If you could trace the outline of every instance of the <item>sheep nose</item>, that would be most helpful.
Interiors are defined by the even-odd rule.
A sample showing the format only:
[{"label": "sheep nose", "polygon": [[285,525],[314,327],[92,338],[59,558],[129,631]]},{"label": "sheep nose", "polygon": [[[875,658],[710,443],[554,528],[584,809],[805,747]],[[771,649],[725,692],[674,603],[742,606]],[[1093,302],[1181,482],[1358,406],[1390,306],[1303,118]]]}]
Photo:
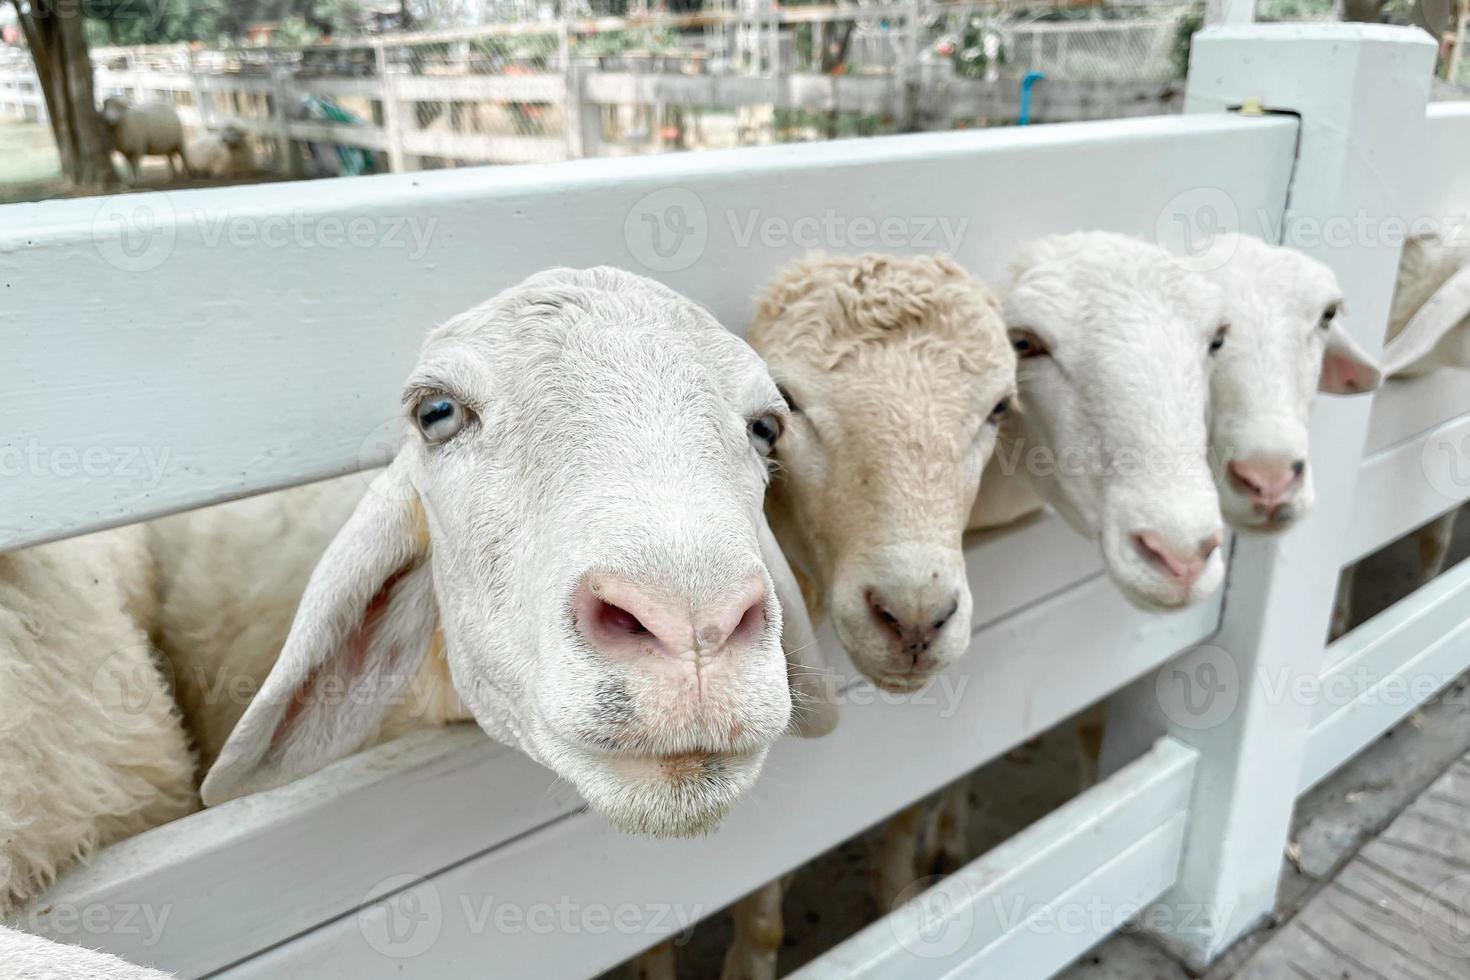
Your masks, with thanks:
[{"label": "sheep nose", "polygon": [[1259,456],[1230,462],[1227,469],[1232,486],[1249,499],[1255,511],[1274,517],[1282,506],[1290,501],[1302,483],[1306,467],[1306,460],[1277,456]]},{"label": "sheep nose", "polygon": [[864,591],[868,607],[874,619],[885,633],[896,642],[900,654],[910,658],[915,666],[933,644],[947,623],[954,617],[959,605],[959,597],[955,592],[939,597],[919,597],[906,603],[890,597],[875,587],[870,587]]},{"label": "sheep nose", "polygon": [[1139,553],[1167,578],[1186,590],[1193,585],[1205,568],[1210,557],[1221,545],[1223,538],[1222,533],[1218,530],[1198,544],[1192,551],[1186,548],[1179,548],[1167,542],[1156,532],[1146,529],[1133,532],[1132,539]]},{"label": "sheep nose", "polygon": [[576,628],[594,649],[611,656],[658,654],[676,659],[714,656],[726,650],[734,639],[757,635],[765,626],[767,591],[764,577],[757,572],[726,591],[719,599],[697,609],[661,590],[643,587],[613,573],[589,575],[578,588],[574,603]]}]

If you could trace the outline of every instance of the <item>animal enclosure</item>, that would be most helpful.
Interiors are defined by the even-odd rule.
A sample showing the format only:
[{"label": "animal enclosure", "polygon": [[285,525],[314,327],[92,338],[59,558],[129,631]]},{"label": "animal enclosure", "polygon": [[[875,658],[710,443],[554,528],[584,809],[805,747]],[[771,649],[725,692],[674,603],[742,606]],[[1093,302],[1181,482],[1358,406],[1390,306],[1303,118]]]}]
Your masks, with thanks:
[{"label": "animal enclosure", "polygon": [[[1048,976],[1145,909],[1148,928],[1197,965],[1268,915],[1293,800],[1470,665],[1470,565],[1462,565],[1330,646],[1324,642],[1339,568],[1470,497],[1470,392],[1461,379],[1434,375],[1389,385],[1371,400],[1323,400],[1315,410],[1311,463],[1325,490],[1313,516],[1281,538],[1236,537],[1224,596],[1166,616],[1130,607],[1104,575],[1096,548],[1051,516],[973,542],[967,551],[975,624],[969,656],[903,704],[851,679],[833,735],[777,745],[759,784],[711,837],[657,842],[619,835],[546,770],[471,729],[422,734],[366,752],[286,787],[212,808],[109,848],[30,906],[20,927],[193,977],[471,977],[595,975],[1101,699],[1110,698],[1105,781],[799,972],[806,977]],[[1094,227],[1143,236],[1207,261],[1206,234],[1231,227],[1296,246],[1332,267],[1345,287],[1352,334],[1370,352],[1380,349],[1402,234],[1416,221],[1462,235],[1470,208],[1470,107],[1428,105],[1432,45],[1412,31],[1353,25],[1217,28],[1198,35],[1183,116],[472,170],[8,206],[0,226],[5,342],[13,382],[0,396],[0,427],[15,442],[0,547],[10,549],[385,463],[401,380],[427,327],[544,267],[613,264],[653,275],[743,331],[757,287],[806,250],[943,252],[992,281],[1017,243],[1047,233]],[[163,929],[136,928],[138,909],[168,910]],[[149,365],[149,378],[118,376],[118,364]]]}]

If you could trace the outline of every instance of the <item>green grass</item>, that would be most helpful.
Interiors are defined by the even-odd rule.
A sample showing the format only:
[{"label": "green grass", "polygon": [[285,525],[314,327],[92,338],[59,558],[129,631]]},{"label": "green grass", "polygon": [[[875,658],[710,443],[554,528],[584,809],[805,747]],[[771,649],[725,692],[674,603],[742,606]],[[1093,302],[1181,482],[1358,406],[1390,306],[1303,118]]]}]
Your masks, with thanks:
[{"label": "green grass", "polygon": [[0,202],[9,202],[44,199],[64,193],[58,157],[49,126],[0,116]]}]

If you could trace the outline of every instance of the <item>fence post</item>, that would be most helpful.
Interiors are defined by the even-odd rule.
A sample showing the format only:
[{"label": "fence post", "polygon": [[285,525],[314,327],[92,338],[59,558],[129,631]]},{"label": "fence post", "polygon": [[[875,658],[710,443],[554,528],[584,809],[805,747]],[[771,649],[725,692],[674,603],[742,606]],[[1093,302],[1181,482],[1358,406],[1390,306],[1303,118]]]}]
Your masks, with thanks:
[{"label": "fence post", "polygon": [[290,105],[293,90],[290,70],[286,65],[274,60],[271,66],[272,97],[277,125],[277,144],[279,152],[279,164],[288,176],[300,177],[302,169],[298,154],[294,151],[290,130]]},{"label": "fence post", "polygon": [[195,53],[192,47],[187,49],[187,69],[194,106],[201,130],[206,131],[211,130],[212,106],[212,94],[210,98],[210,104],[206,105],[203,88],[200,83],[195,61]]},{"label": "fence post", "polygon": [[406,171],[406,160],[403,147],[402,110],[395,73],[389,67],[384,40],[378,39],[374,41],[375,63],[380,85],[383,110],[383,125],[386,138],[390,172],[399,173]]},{"label": "fence post", "polygon": [[[1106,769],[1166,731],[1199,751],[1199,762],[1181,866],[1175,887],[1140,919],[1141,926],[1197,970],[1271,914],[1303,758],[1315,691],[1371,405],[1368,399],[1336,399],[1320,398],[1312,423],[1312,466],[1318,497],[1313,515],[1278,537],[1236,536],[1222,626],[1210,644],[1190,651],[1125,691],[1110,704]],[[1222,112],[1257,98],[1266,109],[1300,116],[1299,148],[1280,239],[1333,267],[1345,292],[1348,328],[1369,353],[1380,350],[1401,245],[1381,219],[1405,217],[1421,145],[1435,46],[1417,29],[1351,24],[1272,24],[1209,28],[1194,37],[1185,111]],[[1200,188],[1193,223],[1199,233],[1230,228],[1233,204],[1211,188]],[[1244,228],[1256,224],[1251,215],[1237,215]]]},{"label": "fence post", "polygon": [[601,138],[601,108],[599,104],[586,99],[586,80],[589,64],[569,62],[564,72],[565,88],[563,107],[567,159],[598,157]]}]

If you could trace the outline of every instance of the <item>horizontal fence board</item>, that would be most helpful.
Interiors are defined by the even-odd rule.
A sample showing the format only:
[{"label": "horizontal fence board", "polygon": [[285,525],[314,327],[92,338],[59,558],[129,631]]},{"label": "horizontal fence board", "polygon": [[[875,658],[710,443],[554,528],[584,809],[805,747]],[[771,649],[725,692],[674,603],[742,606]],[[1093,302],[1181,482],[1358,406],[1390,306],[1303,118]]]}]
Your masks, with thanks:
[{"label": "horizontal fence board", "polygon": [[1300,779],[1301,792],[1305,792],[1384,733],[1470,667],[1470,561],[1466,559],[1329,646],[1326,668],[1319,683],[1302,688],[1287,678],[1269,679],[1283,697],[1308,696],[1317,700]]},{"label": "horizontal fence board", "polygon": [[[1341,560],[1350,563],[1382,547],[1470,498],[1470,414],[1462,414],[1367,456],[1361,466],[1354,498],[1354,516]],[[1413,388],[1397,403],[1413,408]],[[1404,384],[1391,381],[1390,388]],[[1463,378],[1456,379],[1463,386]]]},{"label": "horizontal fence board", "polygon": [[1457,234],[1462,242],[1470,235],[1470,168],[1464,165],[1466,147],[1470,145],[1470,102],[1442,102],[1430,104],[1427,111],[1426,145],[1422,155],[1423,169],[1421,180],[1416,188],[1420,196],[1419,216],[1434,221],[1444,222],[1441,233]]},{"label": "horizontal fence board", "polygon": [[[0,207],[0,335],[13,381],[0,392],[0,456],[8,499],[0,514],[0,548],[10,548],[381,463],[381,432],[397,415],[398,390],[427,328],[544,268],[606,263],[649,273],[711,307],[727,326],[743,331],[756,292],[782,265],[809,252],[947,252],[982,276],[998,276],[1015,247],[1038,233],[1100,227],[1168,239],[1199,187],[1218,188],[1233,199],[1248,224],[1257,213],[1278,221],[1294,150],[1295,122],[1284,118],[1243,119],[1220,115],[922,135],[527,167],[482,168],[252,187],[154,193]],[[673,240],[671,218],[688,218],[693,235]]]},{"label": "horizontal fence board", "polygon": [[421,155],[481,160],[509,164],[562,161],[567,157],[566,143],[561,137],[495,136],[442,131],[407,130],[402,135],[402,145],[405,152]]},{"label": "horizontal fence board", "polygon": [[565,100],[565,80],[561,74],[532,75],[420,76],[404,74],[392,76],[393,88],[398,97],[404,100],[442,101],[449,100],[497,100],[517,102],[560,102]]},{"label": "horizontal fence board", "polygon": [[[761,779],[717,833],[698,841],[653,841],[619,835],[593,814],[576,815],[581,800],[527,758],[481,739],[474,730],[427,734],[354,757],[282,789],[224,805],[132,839],[99,855],[91,868],[68,877],[35,903],[62,913],[30,918],[28,927],[57,937],[74,909],[143,903],[169,911],[162,937],[115,935],[88,937],[123,945],[114,952],[188,975],[214,970],[342,915],[348,918],[290,946],[292,970],[272,954],[250,964],[262,976],[388,976],[399,961],[377,955],[352,914],[385,878],[405,874],[430,876],[458,915],[460,897],[510,896],[520,905],[550,894],[583,903],[676,902],[702,916],[1038,733],[1210,634],[1218,621],[1219,599],[1169,616],[1146,613],[1129,605],[1103,576],[1090,573],[1062,594],[1021,596],[1018,611],[976,631],[969,655],[918,696],[898,699],[855,681],[847,686],[837,732],[819,740],[785,740],[774,749]],[[573,937],[549,950],[543,935],[496,936],[493,954],[506,975],[582,974],[609,966],[681,927],[661,920],[625,934]],[[1042,522],[969,550],[977,597],[1017,546],[1041,549],[1053,528]],[[454,952],[490,941],[469,933],[414,962],[437,977],[476,976]],[[828,661],[850,672],[844,656],[828,637]],[[839,778],[859,766],[862,778]],[[475,929],[473,916],[454,928]]]},{"label": "horizontal fence board", "polygon": [[941,882],[907,906],[878,921],[790,975],[794,980],[921,980],[944,975],[1010,978],[1047,976],[1125,924],[1134,911],[1161,895],[1175,880],[1195,765],[1195,751],[1167,738],[1144,756]]}]

